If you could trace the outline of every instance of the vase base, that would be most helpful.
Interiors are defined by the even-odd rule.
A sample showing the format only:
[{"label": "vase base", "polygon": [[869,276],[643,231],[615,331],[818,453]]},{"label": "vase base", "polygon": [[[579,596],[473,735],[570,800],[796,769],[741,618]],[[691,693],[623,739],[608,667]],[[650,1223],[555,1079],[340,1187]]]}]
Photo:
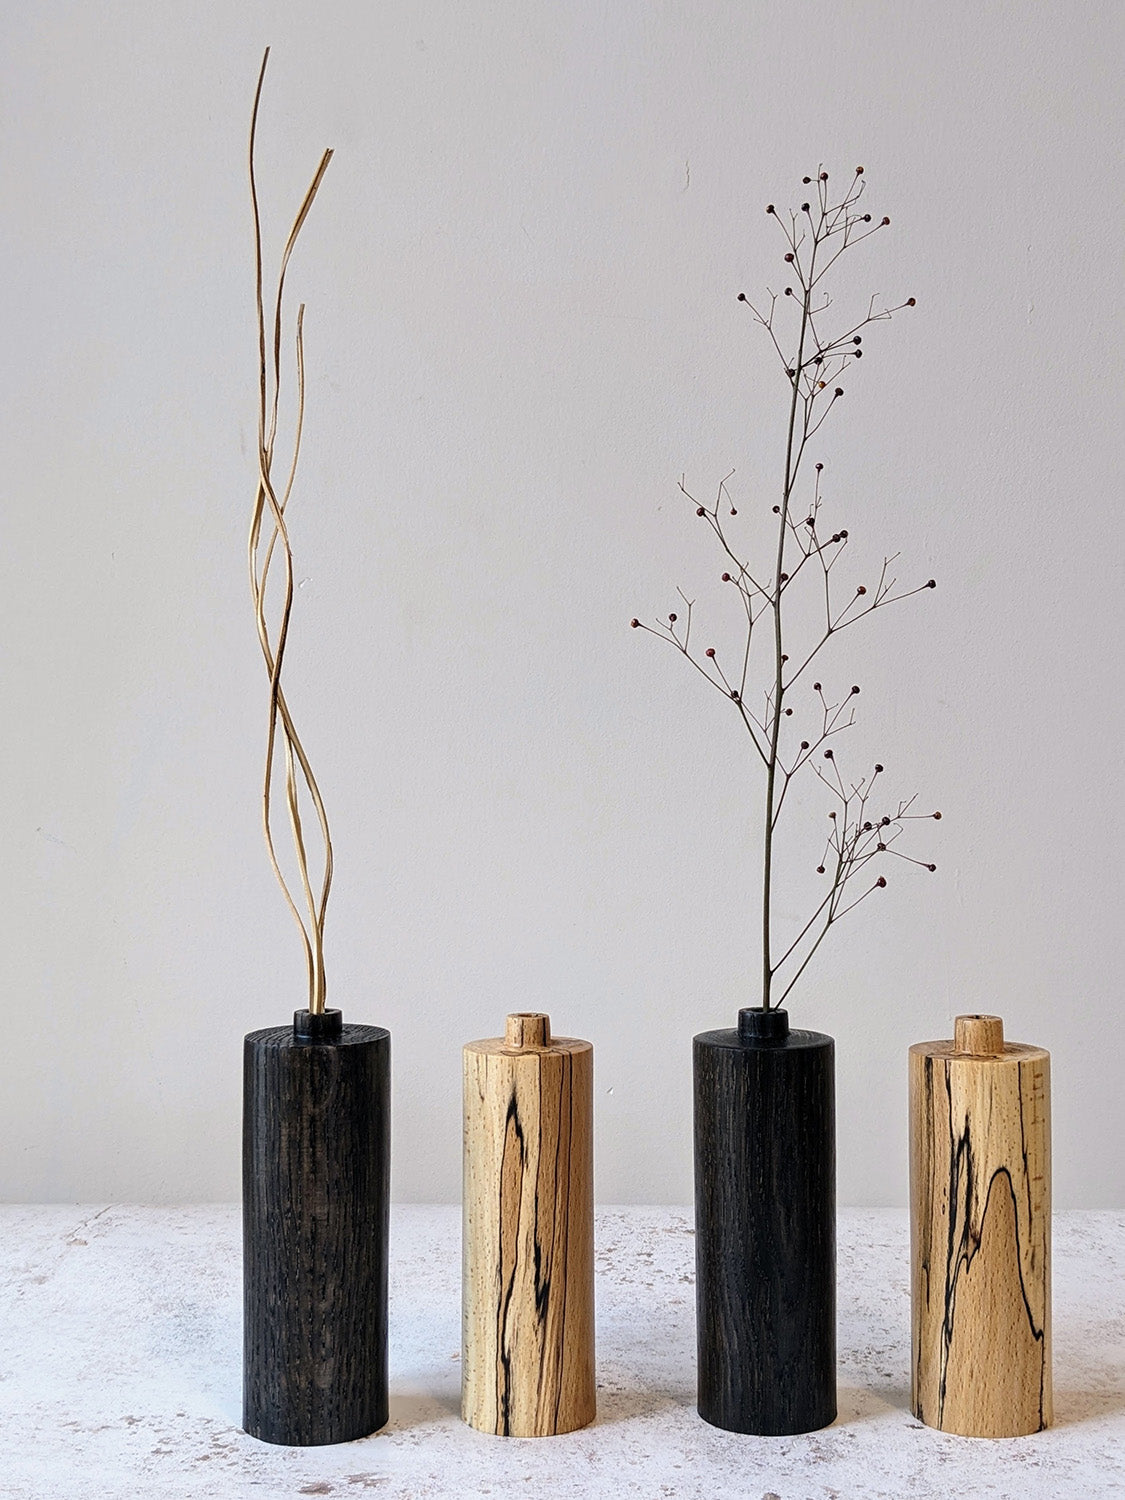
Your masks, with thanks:
[{"label": "vase base", "polygon": [[789,1420],[751,1420],[735,1418],[726,1418],[717,1413],[709,1415],[697,1407],[700,1418],[715,1429],[746,1435],[764,1437],[787,1437],[808,1434],[831,1426],[837,1419],[837,1410],[834,1404],[828,1412],[823,1411]]},{"label": "vase base", "polygon": [[275,1446],[305,1448],[339,1445],[363,1440],[376,1434],[386,1426],[389,1420],[389,1412],[384,1410],[381,1415],[377,1412],[371,1419],[371,1426],[366,1422],[357,1427],[335,1432],[326,1428],[315,1432],[285,1431],[264,1428],[260,1424],[243,1427],[247,1435],[255,1440]]}]

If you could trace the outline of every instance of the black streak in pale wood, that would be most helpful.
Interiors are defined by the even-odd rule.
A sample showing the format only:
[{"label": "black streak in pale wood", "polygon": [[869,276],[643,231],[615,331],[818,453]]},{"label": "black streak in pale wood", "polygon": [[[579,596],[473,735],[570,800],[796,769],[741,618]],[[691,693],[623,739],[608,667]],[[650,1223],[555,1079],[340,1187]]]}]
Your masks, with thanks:
[{"label": "black streak in pale wood", "polygon": [[[549,1426],[558,1426],[563,1377],[566,1282],[563,1278],[561,1315],[557,1329],[552,1318],[552,1292],[556,1263],[565,1270],[569,1224],[570,1143],[573,1130],[572,1057],[560,1058],[557,1100],[553,1101],[556,1118],[569,1122],[566,1129],[556,1130],[553,1160],[539,1160],[531,1214],[534,1301],[536,1328],[530,1345],[542,1348],[542,1365],[537,1383],[541,1390],[554,1391]],[[499,1432],[510,1436],[515,1329],[509,1329],[512,1296],[520,1273],[519,1254],[527,1162],[525,1131],[520,1118],[517,1094],[514,1090],[508,1104],[506,1141],[501,1171],[501,1203],[499,1220],[503,1237],[500,1254],[502,1296],[499,1309],[497,1347],[500,1352],[498,1391]],[[545,1077],[540,1078],[540,1116],[544,1113],[543,1091],[550,1086]],[[544,1138],[542,1121],[532,1133],[538,1141]]]},{"label": "black streak in pale wood", "polygon": [[378,1027],[332,1024],[330,1011],[304,1026],[320,1036],[300,1037],[292,1026],[254,1032],[245,1039],[243,1170],[244,1244],[244,1428],[263,1441],[292,1445],[318,1445],[353,1440],[377,1430],[387,1421],[387,1264],[389,1193],[389,1032]]},{"label": "black streak in pale wood", "polygon": [[698,1407],[705,1420],[727,1430],[764,1435],[796,1434],[827,1426],[836,1416],[834,1057],[833,1039],[817,1032],[794,1031],[778,1041],[748,1039],[735,1030],[704,1033],[694,1039],[698,1364]]}]

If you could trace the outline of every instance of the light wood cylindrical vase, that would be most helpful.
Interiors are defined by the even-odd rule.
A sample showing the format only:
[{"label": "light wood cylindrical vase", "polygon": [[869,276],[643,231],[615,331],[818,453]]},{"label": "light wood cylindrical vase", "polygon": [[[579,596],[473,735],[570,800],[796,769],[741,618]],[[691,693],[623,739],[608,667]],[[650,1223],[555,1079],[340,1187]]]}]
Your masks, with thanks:
[{"label": "light wood cylindrical vase", "polygon": [[595,1417],[592,1128],[593,1048],[587,1041],[552,1036],[546,1014],[509,1015],[504,1038],[470,1042],[464,1049],[464,1129],[462,1417],[477,1430],[504,1436],[533,1437],[565,1433],[586,1426]]},{"label": "light wood cylindrical vase", "polygon": [[958,1016],[953,1040],[917,1044],[909,1050],[912,1263],[912,1404],[915,1415],[929,1426],[965,1436],[998,1437],[1026,1435],[1048,1427],[1052,1417],[1050,1301],[1050,1132],[1049,1053],[1042,1048],[1004,1042],[1002,1020],[989,1016]]}]

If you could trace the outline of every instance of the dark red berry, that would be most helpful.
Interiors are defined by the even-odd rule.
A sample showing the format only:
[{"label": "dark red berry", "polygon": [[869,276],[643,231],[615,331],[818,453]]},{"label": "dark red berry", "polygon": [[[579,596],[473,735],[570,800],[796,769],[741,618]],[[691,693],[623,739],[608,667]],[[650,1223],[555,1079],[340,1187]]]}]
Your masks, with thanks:
[{"label": "dark red berry", "polygon": [[865,586],[861,585],[856,589],[857,596],[865,595],[867,591]]},{"label": "dark red berry", "polygon": [[817,867],[817,873],[823,875],[825,872],[825,867],[822,865]]},{"label": "dark red berry", "polygon": [[633,618],[630,623],[632,628],[637,628],[641,625],[639,619]]},{"label": "dark red berry", "polygon": [[674,613],[670,613],[668,617],[670,623],[675,623],[677,619],[677,615]]},{"label": "dark red berry", "polygon": [[705,655],[709,658],[714,658],[716,653],[714,648],[707,648]]},{"label": "dark red berry", "polygon": [[887,882],[885,877],[881,876],[876,880],[876,886],[881,888],[885,888]]},{"label": "dark red berry", "polygon": [[728,572],[724,572],[721,576],[721,581],[726,582],[731,581],[731,576]]},{"label": "dark red berry", "polygon": [[883,765],[876,763],[874,769],[876,773],[882,773],[884,769]]},{"label": "dark red berry", "polygon": [[701,506],[696,509],[696,515],[699,517],[703,517],[706,513],[704,508]]}]

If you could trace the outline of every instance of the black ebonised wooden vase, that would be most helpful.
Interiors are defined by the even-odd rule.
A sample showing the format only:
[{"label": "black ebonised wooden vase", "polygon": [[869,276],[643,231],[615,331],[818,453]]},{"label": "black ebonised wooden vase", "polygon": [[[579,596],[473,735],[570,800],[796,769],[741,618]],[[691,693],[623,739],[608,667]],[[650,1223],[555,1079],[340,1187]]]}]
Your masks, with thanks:
[{"label": "black ebonised wooden vase", "polygon": [[725,1430],[763,1435],[797,1434],[823,1428],[836,1414],[834,1047],[827,1034],[790,1029],[785,1010],[752,1008],[740,1010],[738,1028],[701,1033],[694,1038],[695,1166],[698,1350],[698,1411],[705,1420]]},{"label": "black ebonised wooden vase", "polygon": [[293,1026],[255,1031],[245,1038],[243,1164],[244,1258],[244,1430],[266,1442],[298,1446],[345,1442],[376,1432],[387,1420],[387,1264],[389,1192],[389,1032],[379,1027],[343,1024],[339,1009],[316,1015],[298,1010]]}]

